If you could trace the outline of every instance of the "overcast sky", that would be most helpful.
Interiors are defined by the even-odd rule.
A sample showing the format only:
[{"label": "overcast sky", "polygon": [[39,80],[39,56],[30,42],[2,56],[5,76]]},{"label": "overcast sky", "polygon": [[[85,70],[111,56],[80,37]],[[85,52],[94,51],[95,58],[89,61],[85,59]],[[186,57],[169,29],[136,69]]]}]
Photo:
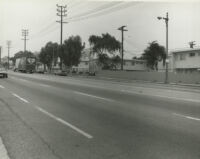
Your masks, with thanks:
[{"label": "overcast sky", "polygon": [[196,41],[196,45],[200,45],[200,1],[186,2],[181,1],[173,2],[132,2],[108,1],[64,0],[0,0],[0,44],[3,48],[2,52],[2,56],[7,56],[6,40],[12,40],[10,55],[13,56],[13,55],[24,48],[22,38],[22,29],[28,29],[29,33],[27,45],[27,49],[33,52],[38,51],[49,41],[60,42],[60,24],[55,21],[60,19],[56,15],[56,4],[67,5],[67,17],[65,18],[68,23],[64,25],[63,39],[65,39],[72,35],[80,35],[83,41],[88,45],[88,37],[93,34],[100,35],[107,32],[114,36],[119,40],[121,40],[121,32],[116,29],[123,25],[126,25],[128,30],[125,34],[125,40],[124,44],[125,54],[125,58],[130,58],[136,55],[140,55],[150,42],[157,40],[160,44],[165,46],[165,33],[166,29],[164,20],[159,21],[156,17],[159,16],[166,16],[166,12],[169,12],[169,49],[184,48],[189,47],[188,42],[191,41]]}]

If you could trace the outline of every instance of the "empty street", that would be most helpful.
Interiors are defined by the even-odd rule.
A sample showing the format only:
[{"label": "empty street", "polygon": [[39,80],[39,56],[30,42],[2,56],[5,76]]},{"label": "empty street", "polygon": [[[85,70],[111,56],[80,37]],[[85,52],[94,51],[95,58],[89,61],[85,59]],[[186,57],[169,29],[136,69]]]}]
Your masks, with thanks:
[{"label": "empty street", "polygon": [[62,77],[51,75],[28,74],[16,73],[10,73],[9,79],[0,79],[0,134],[8,154],[11,158],[26,159],[46,158],[73,159],[108,159],[112,158],[119,159],[135,158],[140,159],[167,159],[200,159],[200,90],[197,88],[192,88],[184,86],[176,86],[157,84],[115,82],[111,80],[104,80],[81,77]]}]

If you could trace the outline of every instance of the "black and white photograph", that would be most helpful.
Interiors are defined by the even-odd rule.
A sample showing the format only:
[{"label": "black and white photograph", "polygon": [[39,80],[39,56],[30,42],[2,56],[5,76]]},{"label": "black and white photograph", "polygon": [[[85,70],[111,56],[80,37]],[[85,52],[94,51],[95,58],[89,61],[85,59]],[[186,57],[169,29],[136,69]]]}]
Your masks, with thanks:
[{"label": "black and white photograph", "polygon": [[200,0],[55,0],[0,0],[0,159],[200,159]]}]

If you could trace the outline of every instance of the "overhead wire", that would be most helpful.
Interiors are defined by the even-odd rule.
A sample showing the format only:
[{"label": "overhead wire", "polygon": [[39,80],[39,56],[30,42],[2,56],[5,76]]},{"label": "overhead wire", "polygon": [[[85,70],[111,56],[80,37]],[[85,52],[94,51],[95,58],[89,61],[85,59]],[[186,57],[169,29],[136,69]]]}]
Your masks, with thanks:
[{"label": "overhead wire", "polygon": [[121,2],[105,2],[107,3],[100,6],[87,11],[82,13],[77,14],[71,17],[67,18],[69,20],[79,18],[86,16],[89,16],[90,15],[98,12],[109,8],[115,6],[113,5],[117,5],[119,3],[123,3]]},{"label": "overhead wire", "polygon": [[[100,11],[106,9],[107,9],[112,6],[113,8],[114,3],[117,4],[119,3],[113,2],[115,3],[111,2],[113,3],[110,2],[109,4],[105,4],[100,6],[101,7],[98,7],[92,10],[92,12],[87,11],[85,12],[83,13],[85,14],[78,14],[80,17],[80,15],[84,16],[99,12]],[[55,28],[56,23],[53,21],[50,23],[39,31],[39,32],[36,33],[29,37],[34,38],[36,38],[38,35],[41,36],[41,33],[46,32],[46,34],[50,32],[49,30],[52,30],[52,28]],[[74,17],[78,17],[77,15]],[[75,7],[75,2],[74,5]],[[107,1],[106,3],[108,3]],[[120,3],[122,3],[121,1]]]},{"label": "overhead wire", "polygon": [[119,6],[115,6],[115,5],[108,8],[103,9],[102,11],[97,11],[99,12],[89,14],[84,16],[85,17],[79,17],[69,20],[71,19],[66,19],[70,22],[75,22],[85,20],[91,18],[93,18],[109,14],[114,12],[119,11],[132,6],[135,5],[142,3],[143,2],[123,2],[119,4],[117,5]]},{"label": "overhead wire", "polygon": [[[106,2],[106,4],[104,4],[89,11],[88,11],[81,13],[75,15],[69,18],[65,18],[70,22],[75,22],[85,20],[87,19],[96,17],[106,15],[110,13],[112,13],[129,7],[135,5],[142,3],[140,2],[133,2],[135,3],[129,2],[125,2],[122,1],[118,2]],[[55,30],[57,27],[55,21],[53,21],[41,29],[38,33],[31,36],[30,38],[37,38],[39,34],[40,37],[42,33],[43,37],[44,36],[49,33],[55,32]],[[81,4],[76,4],[80,1],[76,1],[74,4],[72,0],[71,3],[74,8],[75,7],[79,5]],[[86,3],[81,3],[84,4]],[[68,4],[69,6],[69,3]]]},{"label": "overhead wire", "polygon": [[[42,29],[37,32],[32,34],[33,35],[29,35],[31,36],[29,37],[33,39],[38,38],[43,35],[50,33],[52,33],[53,30],[57,28],[58,24],[57,26],[56,21],[57,20],[51,21],[52,20],[52,14],[49,14],[49,15],[46,19],[48,18],[50,20],[47,20],[52,22],[49,23],[42,28]],[[70,3],[71,1],[72,6],[71,6],[72,8],[76,6],[74,5],[77,4],[78,1],[77,0],[76,3],[72,3],[76,1],[73,0],[69,1],[66,2],[69,2],[65,4],[70,5]],[[55,9],[54,8],[56,9],[56,6],[52,6],[51,9]],[[56,13],[55,16],[56,18]]]}]

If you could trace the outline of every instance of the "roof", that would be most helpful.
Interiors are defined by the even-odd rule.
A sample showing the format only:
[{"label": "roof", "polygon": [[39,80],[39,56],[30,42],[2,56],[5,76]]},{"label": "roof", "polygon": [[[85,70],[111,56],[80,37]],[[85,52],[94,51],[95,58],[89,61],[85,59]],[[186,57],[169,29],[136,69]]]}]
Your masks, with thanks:
[{"label": "roof", "polygon": [[178,49],[170,51],[173,53],[181,53],[193,51],[200,51],[200,48],[182,48],[184,49]]}]

